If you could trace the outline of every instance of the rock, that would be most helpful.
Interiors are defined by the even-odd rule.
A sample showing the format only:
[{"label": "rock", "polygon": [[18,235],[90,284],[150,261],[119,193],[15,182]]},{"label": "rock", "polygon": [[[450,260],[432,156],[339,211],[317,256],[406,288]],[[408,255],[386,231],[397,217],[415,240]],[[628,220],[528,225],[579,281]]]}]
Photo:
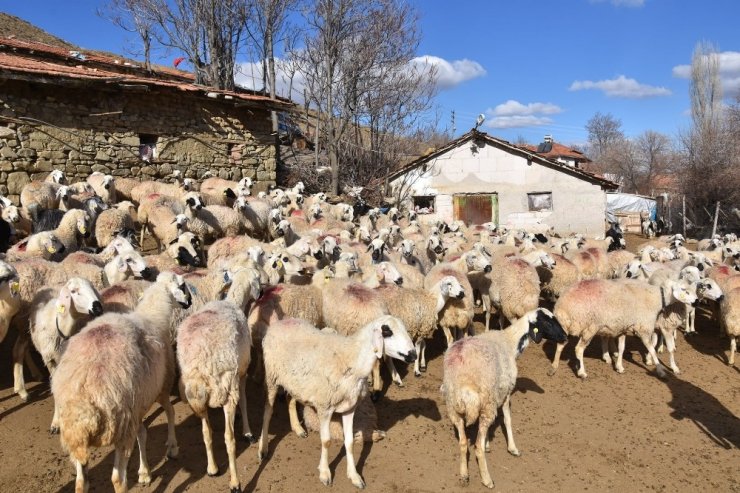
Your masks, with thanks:
[{"label": "rock", "polygon": [[1,149],[0,150],[0,156],[7,159],[17,159],[18,156],[16,152],[12,149],[11,148],[6,146]]},{"label": "rock", "polygon": [[21,171],[17,172],[13,172],[8,174],[7,182],[8,192],[11,194],[15,194],[19,195],[26,184],[30,183],[31,180],[27,172]]},{"label": "rock", "polygon": [[83,165],[76,165],[75,168],[76,173],[77,173],[85,175],[91,174],[92,170],[91,166]]},{"label": "rock", "polygon": [[95,160],[98,161],[111,161],[111,157],[105,152],[102,150],[98,150],[95,156]]},{"label": "rock", "polygon": [[157,170],[153,167],[148,165],[141,168],[141,173],[151,176],[155,176],[157,174]]},{"label": "rock", "polygon": [[12,162],[8,161],[0,161],[0,171],[11,171],[13,170],[13,166]]},{"label": "rock", "polygon": [[16,137],[16,132],[12,129],[7,127],[1,126],[0,127],[0,139],[11,139],[9,138],[15,139]]},{"label": "rock", "polygon": [[24,148],[22,149],[21,149],[17,152],[18,156],[29,159],[32,159],[36,157],[36,150],[29,148]]},{"label": "rock", "polygon": [[91,167],[91,168],[93,172],[99,172],[105,174],[109,174],[111,170],[110,169],[109,167],[100,164],[96,164]]},{"label": "rock", "polygon": [[49,172],[53,169],[51,161],[44,159],[38,159],[35,163],[33,167],[33,172]]}]

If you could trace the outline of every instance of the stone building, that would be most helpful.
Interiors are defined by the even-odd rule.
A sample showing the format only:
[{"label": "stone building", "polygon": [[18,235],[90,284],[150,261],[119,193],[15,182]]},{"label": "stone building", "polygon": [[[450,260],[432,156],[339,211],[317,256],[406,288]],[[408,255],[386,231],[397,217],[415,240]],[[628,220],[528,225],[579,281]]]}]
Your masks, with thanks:
[{"label": "stone building", "polygon": [[201,178],[207,170],[214,175],[236,180],[247,176],[255,179],[258,188],[276,183],[276,167],[274,138],[271,134],[270,110],[287,111],[293,106],[286,100],[276,100],[247,90],[221,91],[195,85],[191,74],[162,67],[151,71],[123,58],[7,38],[0,38],[0,192],[16,201],[23,186],[31,180],[43,178],[52,169],[62,169],[73,182],[82,179],[94,171],[141,179],[166,179],[177,169],[186,177]]}]

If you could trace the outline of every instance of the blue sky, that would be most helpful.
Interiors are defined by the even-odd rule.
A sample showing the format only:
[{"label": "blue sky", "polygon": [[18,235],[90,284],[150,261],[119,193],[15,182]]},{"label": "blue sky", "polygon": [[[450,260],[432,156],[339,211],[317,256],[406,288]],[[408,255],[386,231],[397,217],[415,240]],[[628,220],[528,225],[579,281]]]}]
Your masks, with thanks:
[{"label": "blue sky", "polygon": [[[627,136],[634,136],[649,128],[674,136],[689,125],[688,79],[682,77],[697,41],[708,40],[722,51],[721,71],[727,97],[740,93],[740,38],[736,24],[740,13],[740,0],[522,0],[510,1],[488,0],[410,0],[419,8],[422,34],[418,55],[438,65],[441,78],[437,103],[442,127],[449,125],[451,110],[456,110],[457,135],[469,130],[479,113],[486,114],[485,131],[511,141],[521,135],[531,142],[539,142],[544,134],[552,134],[557,141],[577,144],[586,142],[585,122],[597,111],[608,112],[621,119]],[[102,1],[3,0],[2,10],[27,20],[81,47],[125,53],[130,36],[94,13]],[[179,53],[162,53],[163,63],[170,63]]]}]

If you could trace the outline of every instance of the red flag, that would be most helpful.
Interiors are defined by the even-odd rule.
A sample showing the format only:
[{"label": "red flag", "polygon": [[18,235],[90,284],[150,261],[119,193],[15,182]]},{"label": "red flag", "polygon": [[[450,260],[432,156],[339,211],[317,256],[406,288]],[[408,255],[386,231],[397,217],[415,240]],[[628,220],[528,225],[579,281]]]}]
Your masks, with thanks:
[{"label": "red flag", "polygon": [[182,63],[185,59],[185,57],[179,57],[175,59],[173,63],[175,67],[178,67],[180,63]]}]

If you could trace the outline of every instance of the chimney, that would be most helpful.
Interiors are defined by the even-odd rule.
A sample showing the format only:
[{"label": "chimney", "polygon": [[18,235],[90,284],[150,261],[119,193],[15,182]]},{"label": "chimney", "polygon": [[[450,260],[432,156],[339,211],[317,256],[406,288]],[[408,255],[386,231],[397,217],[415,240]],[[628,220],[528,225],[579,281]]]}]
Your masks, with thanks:
[{"label": "chimney", "polygon": [[544,142],[547,143],[551,143],[553,142],[553,138],[552,135],[548,134],[544,136]]}]

